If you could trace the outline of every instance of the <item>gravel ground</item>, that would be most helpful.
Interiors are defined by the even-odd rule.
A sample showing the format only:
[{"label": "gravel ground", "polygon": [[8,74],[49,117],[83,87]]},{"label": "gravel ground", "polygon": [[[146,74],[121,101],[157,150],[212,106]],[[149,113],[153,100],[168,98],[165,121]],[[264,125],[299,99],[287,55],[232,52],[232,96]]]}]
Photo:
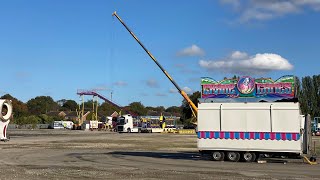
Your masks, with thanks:
[{"label": "gravel ground", "polygon": [[197,152],[196,143],[196,135],[160,134],[121,134],[103,131],[81,131],[59,130],[9,130],[9,134],[11,138],[9,142],[0,142],[0,179],[79,179],[181,179],[185,180],[192,179],[320,179],[320,169],[319,165],[310,165],[306,164],[301,160],[289,160],[263,164],[253,163],[248,163],[214,162],[205,157],[201,157]]}]

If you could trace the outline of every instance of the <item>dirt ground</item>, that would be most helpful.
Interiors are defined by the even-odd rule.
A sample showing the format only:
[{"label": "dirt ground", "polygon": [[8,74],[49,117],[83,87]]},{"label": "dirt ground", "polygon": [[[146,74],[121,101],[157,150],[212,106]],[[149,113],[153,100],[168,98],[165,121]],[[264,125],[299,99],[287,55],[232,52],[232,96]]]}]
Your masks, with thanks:
[{"label": "dirt ground", "polygon": [[301,160],[294,160],[280,161],[280,163],[268,163],[264,164],[252,163],[213,162],[207,158],[198,156],[196,145],[196,135],[160,134],[120,134],[111,132],[99,131],[44,130],[7,130],[11,138],[9,142],[0,142],[0,179],[70,179],[185,179],[183,180],[192,179],[320,179],[320,165],[310,165],[306,164]]}]

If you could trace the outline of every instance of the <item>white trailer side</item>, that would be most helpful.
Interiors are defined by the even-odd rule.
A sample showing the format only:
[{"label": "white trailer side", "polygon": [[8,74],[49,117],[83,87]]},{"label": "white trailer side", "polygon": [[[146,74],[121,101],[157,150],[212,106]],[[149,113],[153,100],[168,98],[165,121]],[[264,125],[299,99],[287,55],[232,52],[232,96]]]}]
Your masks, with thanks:
[{"label": "white trailer side", "polygon": [[198,147],[199,151],[225,151],[248,152],[292,153],[301,154],[303,149],[302,144],[303,141],[301,132],[304,127],[304,123],[301,119],[299,107],[299,103],[287,102],[258,102],[254,103],[198,103]]}]

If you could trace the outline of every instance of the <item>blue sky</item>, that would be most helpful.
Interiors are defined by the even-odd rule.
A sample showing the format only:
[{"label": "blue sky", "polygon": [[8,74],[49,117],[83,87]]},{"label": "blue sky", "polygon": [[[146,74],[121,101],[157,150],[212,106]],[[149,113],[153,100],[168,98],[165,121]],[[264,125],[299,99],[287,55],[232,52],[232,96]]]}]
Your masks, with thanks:
[{"label": "blue sky", "polygon": [[111,14],[116,10],[119,15],[169,73],[181,88],[190,93],[200,90],[200,77],[211,77],[217,80],[235,75],[249,75],[255,77],[271,77],[275,79],[283,75],[292,74],[301,77],[320,73],[320,64],[318,54],[320,50],[320,1],[314,0],[303,1],[295,0],[277,1],[231,0],[176,1],[162,0],[146,0],[132,1],[116,0],[112,1],[96,0],[92,1],[76,0],[15,0],[11,1],[0,1],[0,59],[2,74],[2,82],[0,88],[0,95],[8,93],[24,102],[41,95],[51,96],[54,100],[67,99],[79,100],[76,89],[99,89],[100,93],[108,97],[113,93],[113,101],[123,106],[138,100],[146,106],[181,106],[182,98],[171,83],[119,22]]}]

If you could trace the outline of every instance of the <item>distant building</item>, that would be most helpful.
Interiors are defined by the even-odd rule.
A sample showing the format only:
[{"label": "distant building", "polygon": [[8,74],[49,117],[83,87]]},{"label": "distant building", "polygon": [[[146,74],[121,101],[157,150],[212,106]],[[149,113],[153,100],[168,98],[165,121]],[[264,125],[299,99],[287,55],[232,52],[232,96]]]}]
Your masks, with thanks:
[{"label": "distant building", "polygon": [[66,114],[64,111],[51,111],[47,113],[46,114],[46,115],[51,116],[57,117],[61,117],[64,118]]},{"label": "distant building", "polygon": [[73,111],[69,111],[71,112],[66,112],[66,114],[64,118],[66,120],[76,121],[78,118],[77,112]]},{"label": "distant building", "polygon": [[[61,120],[75,121],[79,120],[79,119],[78,115],[76,111],[51,111],[46,114],[46,115],[54,117],[61,117]],[[85,121],[87,116],[90,112],[91,111],[89,111],[85,113],[81,119],[81,122]]]}]

